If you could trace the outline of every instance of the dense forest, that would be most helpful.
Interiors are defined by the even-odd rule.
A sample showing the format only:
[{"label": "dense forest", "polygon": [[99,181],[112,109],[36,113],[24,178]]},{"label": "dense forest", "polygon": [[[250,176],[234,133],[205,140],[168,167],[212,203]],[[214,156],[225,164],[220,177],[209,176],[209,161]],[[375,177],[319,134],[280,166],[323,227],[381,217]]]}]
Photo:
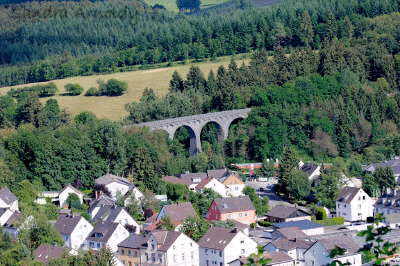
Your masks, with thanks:
[{"label": "dense forest", "polygon": [[[206,16],[187,16],[180,14],[173,14],[161,9],[152,9],[143,3],[131,0],[122,1],[91,2],[35,2],[18,5],[0,6],[0,19],[5,22],[0,25],[0,65],[0,85],[7,85],[48,80],[78,75],[114,71],[134,65],[143,65],[181,60],[209,58],[252,51],[258,49],[272,50],[278,41],[281,46],[289,48],[308,47],[319,49],[326,40],[334,38],[342,39],[351,33],[356,37],[360,37],[366,30],[365,19],[399,10],[399,1],[380,0],[376,1],[368,0],[361,1],[331,0],[322,2],[317,0],[288,1],[265,8],[232,11],[228,17],[225,13]],[[381,38],[388,43],[390,53],[399,50],[397,41],[377,35],[370,38]]]},{"label": "dense forest", "polygon": [[[27,16],[25,21],[10,19],[7,27],[3,25],[2,32],[33,33],[22,28],[34,25],[38,26],[33,34],[56,32],[52,30],[41,31],[52,20],[60,20],[59,28],[74,22],[73,16],[103,17],[105,21],[113,21],[117,17],[131,18],[130,23],[138,25],[147,19],[149,27],[142,27],[141,36],[164,38],[162,34],[147,34],[161,31],[153,26],[164,21],[163,27],[178,27],[182,30],[169,30],[174,49],[182,43],[173,39],[179,35],[182,41],[186,40],[186,29],[192,28],[190,45],[201,42],[205,47],[214,41],[223,52],[230,54],[257,48],[249,65],[238,66],[233,59],[228,68],[220,67],[216,73],[202,73],[194,66],[185,78],[176,73],[171,77],[169,94],[159,99],[150,88],[145,91],[140,102],[131,103],[126,107],[130,114],[126,120],[117,122],[97,119],[93,114],[85,112],[73,118],[59,106],[56,100],[50,99],[43,105],[38,98],[48,96],[36,94],[35,90],[18,93],[12,91],[0,97],[0,164],[2,168],[0,182],[12,187],[26,179],[47,189],[58,189],[68,183],[74,183],[77,187],[90,188],[95,178],[108,171],[126,176],[148,188],[162,193],[163,187],[157,185],[162,174],[174,175],[187,171],[200,171],[226,166],[235,161],[262,161],[269,158],[280,158],[285,146],[292,146],[303,159],[328,162],[351,158],[344,164],[361,163],[384,160],[400,154],[400,118],[398,86],[400,74],[399,41],[400,17],[397,2],[391,1],[362,2],[336,1],[320,5],[315,1],[298,2],[297,6],[282,4],[269,9],[239,10],[224,19],[213,17],[195,18],[149,10],[139,2],[122,2],[121,6],[114,3],[62,2],[54,10],[51,3],[31,3],[0,14],[11,17],[14,12],[29,12],[43,4],[53,11]],[[231,126],[228,139],[218,144],[215,127],[209,124],[202,134],[203,152],[192,157],[187,153],[188,134],[183,127],[171,141],[165,132],[150,132],[145,129],[124,130],[123,125],[132,123],[200,113],[227,110],[248,107],[254,108],[249,118]],[[122,65],[113,56],[127,51],[122,45],[103,57],[96,55],[72,54],[73,46],[80,44],[70,41],[71,51],[64,50],[60,57],[52,56],[42,61],[33,58],[25,61],[34,65],[6,67],[2,69],[11,79],[23,75],[30,76],[33,72],[23,72],[38,66],[34,73],[42,75],[43,80],[58,77],[59,70],[69,64],[76,70],[81,69],[80,60],[108,58],[114,68]],[[260,40],[260,45],[241,46],[246,30],[249,34],[245,40]],[[137,35],[131,35],[129,41],[132,48],[130,56],[137,56],[139,49],[133,47]],[[143,40],[142,51],[163,43]],[[83,38],[96,35],[69,29],[66,34],[80,33]],[[98,47],[96,42],[85,41],[89,54],[93,52],[90,47]],[[209,36],[200,32],[206,25],[213,28]],[[124,36],[114,37],[115,42],[124,41]],[[17,43],[12,37],[6,47]],[[239,50],[229,45],[238,45],[247,49]],[[60,48],[63,43],[51,38]],[[133,9],[136,15],[126,16]],[[12,57],[2,56],[5,62]],[[34,54],[39,55],[41,51],[36,49]],[[19,47],[18,51],[30,51]],[[107,29],[112,33],[111,23]],[[8,37],[16,34],[3,34]]]}]

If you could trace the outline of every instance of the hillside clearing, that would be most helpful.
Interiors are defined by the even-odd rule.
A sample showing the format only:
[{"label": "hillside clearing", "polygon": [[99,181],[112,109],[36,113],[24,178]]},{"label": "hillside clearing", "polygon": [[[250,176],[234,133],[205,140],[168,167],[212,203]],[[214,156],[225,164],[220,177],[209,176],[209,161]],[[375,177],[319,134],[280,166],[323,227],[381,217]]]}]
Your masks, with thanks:
[{"label": "hillside clearing", "polygon": [[[163,96],[168,92],[169,82],[174,71],[178,71],[182,78],[185,78],[191,66],[194,65],[199,67],[206,77],[210,70],[216,71],[221,64],[227,67],[230,61],[230,57],[226,57],[217,62],[207,62],[167,67],[155,69],[113,73],[111,74],[87,76],[82,76],[50,81],[56,84],[60,94],[65,92],[64,86],[69,83],[76,83],[81,85],[85,91],[92,87],[98,87],[97,80],[117,79],[128,83],[128,91],[124,95],[116,97],[100,96],[96,97],[78,96],[64,96],[58,95],[51,97],[57,100],[62,108],[65,108],[73,116],[83,111],[89,111],[94,113],[99,118],[107,118],[113,120],[117,120],[124,117],[129,113],[124,109],[125,104],[135,101],[139,101],[145,88],[152,88],[157,96]],[[32,84],[25,84],[16,86],[0,88],[0,95],[5,93],[11,88],[16,88],[34,85]],[[248,63],[250,59],[237,60],[237,64]],[[43,98],[41,100],[44,104],[49,98]]]}]

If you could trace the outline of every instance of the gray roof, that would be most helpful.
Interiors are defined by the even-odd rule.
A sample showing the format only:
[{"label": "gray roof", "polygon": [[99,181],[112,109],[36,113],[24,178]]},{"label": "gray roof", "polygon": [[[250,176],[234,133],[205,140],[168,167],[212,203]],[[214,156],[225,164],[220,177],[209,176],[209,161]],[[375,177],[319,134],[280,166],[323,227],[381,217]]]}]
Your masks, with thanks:
[{"label": "gray roof", "polygon": [[13,202],[18,200],[17,198],[8,188],[4,187],[0,189],[0,199],[1,199],[7,204],[12,204]]},{"label": "gray roof", "polygon": [[336,200],[340,202],[349,204],[351,202],[358,192],[359,192],[360,188],[352,187],[344,187],[339,195]]},{"label": "gray roof", "polygon": [[270,242],[270,243],[266,245],[269,246],[270,245],[277,249],[282,250],[289,251],[295,249],[307,249],[312,245],[315,243],[315,242],[304,239],[294,239],[292,240],[284,238],[280,238]]},{"label": "gray roof", "polygon": [[173,176],[163,176],[162,179],[163,181],[175,184],[179,184],[190,185],[192,184],[192,181],[187,178],[184,179]]},{"label": "gray roof", "polygon": [[64,215],[60,215],[60,216],[56,222],[55,225],[56,230],[62,234],[71,234],[74,230],[81,219],[85,219],[83,217],[79,216]]},{"label": "gray roof", "polygon": [[199,183],[193,181],[199,179],[201,180],[208,177],[206,173],[185,173],[187,174],[182,174],[180,175],[180,179],[184,181],[182,182],[188,183],[186,184]]},{"label": "gray roof", "polygon": [[309,220],[300,220],[298,221],[293,221],[278,223],[273,224],[274,227],[278,228],[293,227],[297,227],[302,230],[305,230],[317,228],[323,227],[322,226],[313,222]]},{"label": "gray roof", "polygon": [[400,174],[400,159],[394,159],[392,160],[387,161],[380,163],[376,163],[368,165],[365,171],[372,172],[374,172],[377,168],[384,167],[389,167],[393,169],[393,172],[395,176],[399,176]]},{"label": "gray roof", "polygon": [[290,240],[297,239],[306,238],[307,236],[300,228],[296,227],[285,227],[277,229],[273,232],[273,236],[277,236],[277,239],[279,236]]},{"label": "gray roof", "polygon": [[119,242],[118,247],[130,248],[133,249],[139,249],[143,246],[142,245],[146,243],[146,237],[142,236],[144,235],[130,234],[130,236],[120,243]]},{"label": "gray roof", "polygon": [[107,205],[105,206],[100,206],[100,208],[96,214],[92,219],[92,223],[93,221],[94,223],[100,221],[107,222],[114,222],[114,221],[119,214],[119,213],[124,209],[116,205]]},{"label": "gray roof", "polygon": [[224,169],[207,170],[207,176],[209,177],[218,179],[221,178],[229,173],[229,171],[228,170],[224,168]]},{"label": "gray roof", "polygon": [[105,175],[100,177],[95,180],[95,183],[99,185],[107,185],[113,182],[116,182],[127,186],[131,188],[135,187],[134,185],[125,178],[113,175],[113,174],[108,173]]},{"label": "gray roof", "polygon": [[318,167],[318,165],[313,163],[306,163],[308,164],[304,164],[301,168],[301,170],[307,174],[309,177]]},{"label": "gray roof", "polygon": [[310,215],[306,212],[295,207],[284,205],[278,205],[274,207],[266,214],[266,216],[283,219],[308,216]]},{"label": "gray roof", "polygon": [[155,238],[157,242],[158,248],[158,250],[163,251],[167,251],[173,244],[176,240],[182,233],[183,232],[171,231],[162,230],[152,231],[151,233]]},{"label": "gray roof", "polygon": [[336,246],[342,248],[346,249],[347,254],[352,254],[357,253],[360,248],[355,241],[351,237],[347,236],[342,236],[337,238],[335,237],[331,237],[317,240],[327,251],[330,251],[336,247]]},{"label": "gray roof", "polygon": [[385,219],[386,222],[390,224],[393,224],[400,223],[400,214],[396,213],[391,213],[393,214],[386,214],[384,215]]},{"label": "gray roof", "polygon": [[240,230],[233,228],[215,227],[211,227],[208,231],[198,242],[199,246],[203,248],[210,248],[219,250],[223,250],[238,233]]},{"label": "gray roof", "polygon": [[47,245],[40,245],[37,249],[33,251],[33,257],[37,260],[47,263],[50,259],[54,259],[59,258],[65,253],[63,252],[67,249],[64,247],[55,246]]},{"label": "gray roof", "polygon": [[266,265],[272,265],[279,264],[277,265],[287,262],[293,262],[293,266],[295,260],[286,253],[278,251],[274,251],[276,252],[268,253],[264,253],[265,258],[269,258],[272,260]]},{"label": "gray roof", "polygon": [[115,201],[110,197],[104,194],[100,194],[102,195],[96,200],[92,203],[89,209],[89,213],[91,213],[92,212],[94,208],[98,207],[107,206],[111,206],[115,205]]},{"label": "gray roof", "polygon": [[225,198],[215,199],[214,202],[215,202],[220,213],[229,213],[243,211],[251,210],[255,210],[255,208],[252,203],[249,197],[247,196],[240,196],[242,197],[230,198]]},{"label": "gray roof", "polygon": [[92,241],[101,242],[106,243],[115,231],[119,224],[118,223],[104,222],[98,222],[94,227],[94,228],[87,238],[87,241]]}]

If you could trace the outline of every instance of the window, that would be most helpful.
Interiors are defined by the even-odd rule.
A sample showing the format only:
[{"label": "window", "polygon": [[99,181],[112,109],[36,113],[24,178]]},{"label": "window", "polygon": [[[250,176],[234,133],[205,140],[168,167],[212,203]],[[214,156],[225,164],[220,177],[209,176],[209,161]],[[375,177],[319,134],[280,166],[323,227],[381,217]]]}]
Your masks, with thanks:
[{"label": "window", "polygon": [[241,254],[244,254],[245,253],[245,249],[241,249]]},{"label": "window", "polygon": [[191,259],[195,258],[194,257],[194,251],[191,251]]},{"label": "window", "polygon": [[129,266],[132,266],[132,262],[129,262]]},{"label": "window", "polygon": [[158,254],[158,258],[160,263],[162,263],[162,255],[160,254]]},{"label": "window", "polygon": [[176,248],[174,244],[173,247],[174,251]]},{"label": "window", "polygon": [[185,259],[185,254],[183,252],[181,256],[182,261],[186,260]]},{"label": "window", "polygon": [[242,217],[242,213],[239,213],[239,217]]},{"label": "window", "polygon": [[194,246],[193,245],[193,243],[190,243],[190,247]]},{"label": "window", "polygon": [[100,243],[97,243],[96,247],[97,245],[97,248],[100,248]]},{"label": "window", "polygon": [[220,266],[223,266],[223,264],[224,263],[220,262]]},{"label": "window", "polygon": [[146,260],[148,261],[149,260],[149,256],[148,253],[145,253]]},{"label": "window", "polygon": [[238,191],[238,187],[235,187],[235,191]]},{"label": "window", "polygon": [[155,253],[152,253],[151,256],[152,262],[155,262],[156,260]]},{"label": "window", "polygon": [[152,250],[155,250],[155,244],[153,242],[151,245]]},{"label": "window", "polygon": [[124,255],[124,249],[121,249],[121,254]]},{"label": "window", "polygon": [[208,249],[205,249],[205,253],[207,256],[208,252]]},{"label": "window", "polygon": [[131,255],[131,250],[128,250],[128,255]]},{"label": "window", "polygon": [[176,255],[174,253],[173,257],[173,261],[176,262]]},{"label": "window", "polygon": [[94,248],[95,246],[94,242],[89,242],[89,246],[90,248]]},{"label": "window", "polygon": [[242,240],[241,239],[240,244],[244,244],[244,240]]},{"label": "window", "polygon": [[219,254],[220,257],[222,257],[222,251],[220,251]]},{"label": "window", "polygon": [[358,207],[359,207],[360,210],[361,208],[361,204],[360,203]]},{"label": "window", "polygon": [[365,196],[363,196],[363,200],[365,200]]},{"label": "window", "polygon": [[206,260],[206,266],[209,266],[209,260]]}]

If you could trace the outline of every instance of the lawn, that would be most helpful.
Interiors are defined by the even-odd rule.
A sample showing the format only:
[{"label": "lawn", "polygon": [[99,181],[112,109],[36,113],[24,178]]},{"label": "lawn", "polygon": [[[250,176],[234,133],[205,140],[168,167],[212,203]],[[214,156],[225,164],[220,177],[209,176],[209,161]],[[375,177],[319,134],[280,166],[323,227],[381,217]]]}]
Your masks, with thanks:
[{"label": "lawn", "polygon": [[[90,111],[96,114],[97,118],[106,118],[116,120],[126,116],[128,113],[123,107],[128,103],[139,100],[145,88],[152,88],[158,96],[164,95],[168,92],[169,82],[174,71],[178,71],[183,78],[185,78],[191,65],[196,65],[201,69],[206,78],[210,70],[216,71],[220,65],[228,66],[230,58],[226,57],[216,62],[205,62],[192,64],[182,65],[146,70],[140,70],[128,72],[122,72],[110,74],[74,77],[53,81],[57,86],[60,94],[65,93],[64,86],[69,83],[79,83],[85,90],[98,85],[96,81],[100,79],[106,81],[109,79],[116,79],[128,82],[128,91],[124,95],[117,97],[112,97],[102,96],[98,97],[76,96],[63,96],[59,95],[53,96],[59,103],[61,107],[66,109],[70,114],[75,115],[83,111]],[[6,93],[11,87],[0,88],[0,95]],[[241,65],[243,61],[248,64],[248,59],[237,60],[237,64]],[[44,103],[48,98],[43,98],[40,100]],[[12,87],[23,87],[21,85]],[[22,85],[28,86],[33,84]]]}]

